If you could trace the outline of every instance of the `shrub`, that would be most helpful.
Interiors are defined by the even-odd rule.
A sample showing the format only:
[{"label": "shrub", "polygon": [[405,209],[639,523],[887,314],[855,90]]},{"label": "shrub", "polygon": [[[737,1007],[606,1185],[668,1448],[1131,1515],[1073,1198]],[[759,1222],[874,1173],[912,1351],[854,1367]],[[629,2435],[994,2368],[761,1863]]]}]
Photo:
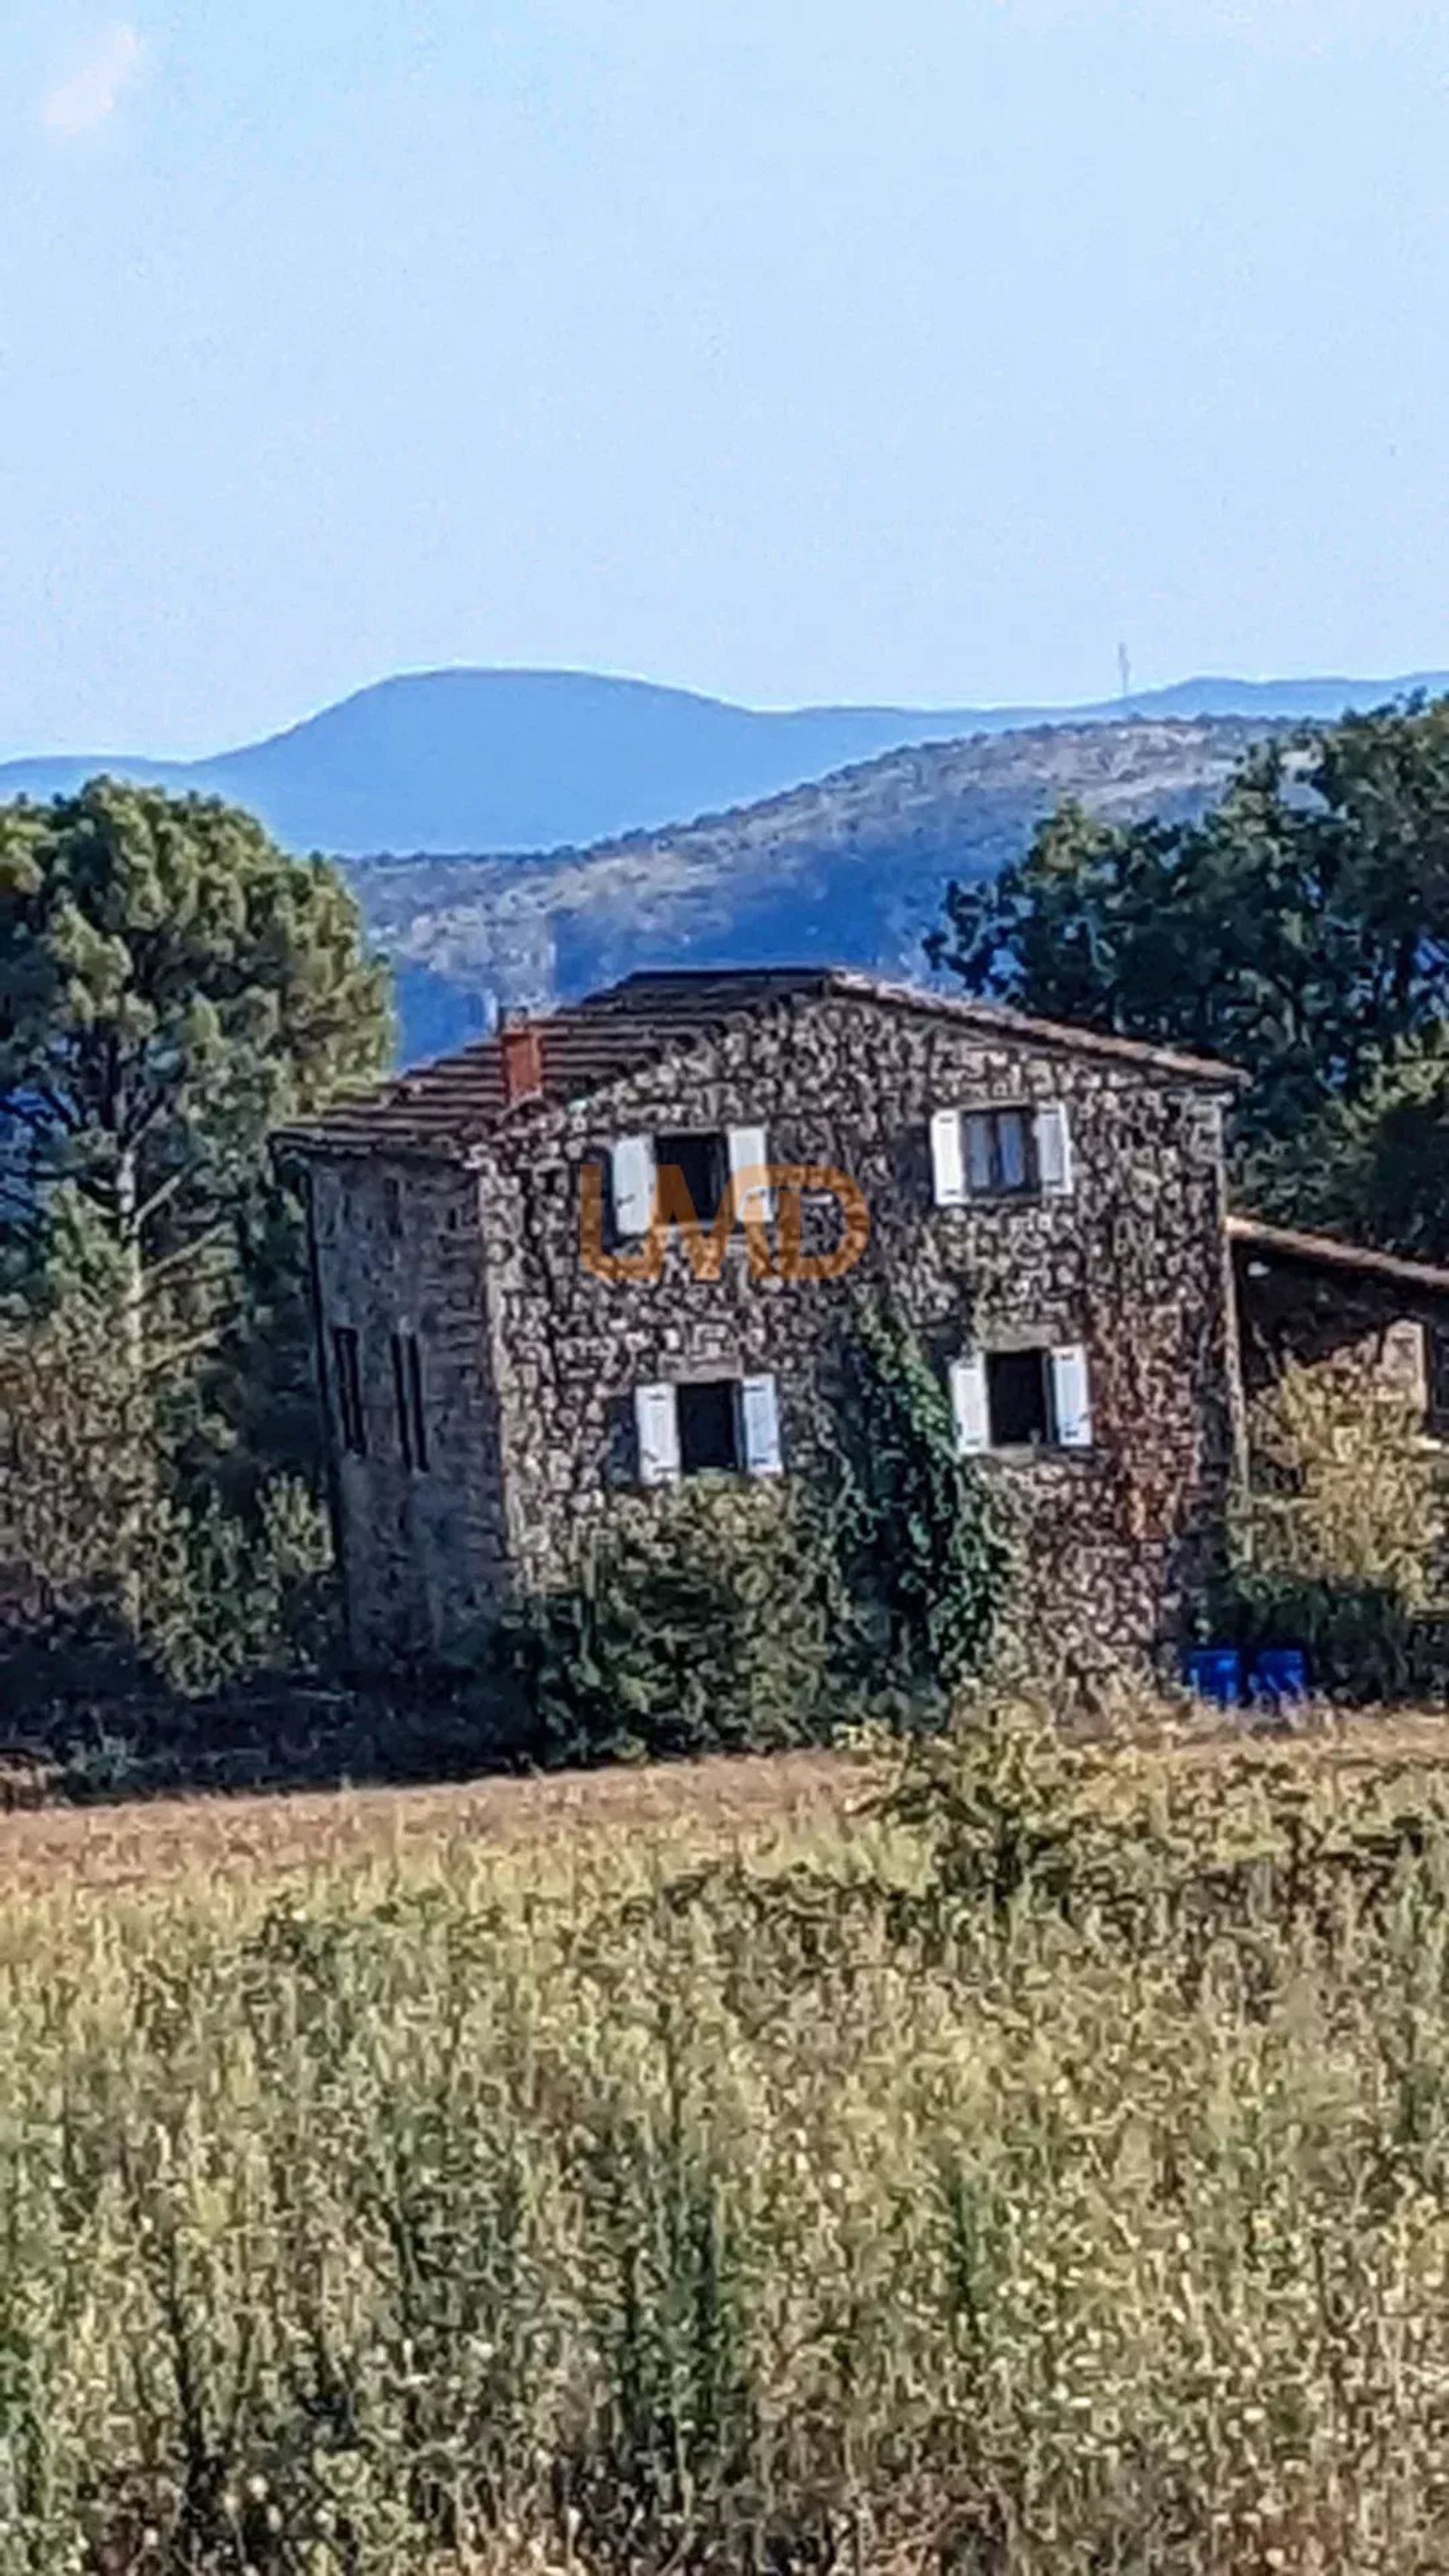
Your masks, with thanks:
[{"label": "shrub", "polygon": [[149,1533],[141,1612],[143,1641],[149,1660],[170,1687],[187,1694],[214,1691],[255,1672],[316,1668],[336,1641],[331,1535],[325,1511],[301,1479],[278,1476],[262,1487],[254,1512],[231,1511],[214,1495],[193,1506],[169,1498],[158,1507]]},{"label": "shrub", "polygon": [[1419,1672],[1419,1622],[1400,1594],[1388,1585],[1326,1579],[1314,1580],[1248,1564],[1235,1569],[1223,1586],[1217,1628],[1248,1656],[1260,1648],[1295,1647],[1306,1652],[1314,1685],[1325,1693],[1351,1701],[1392,1702],[1412,1695]]},{"label": "shrub", "polygon": [[1423,1444],[1417,1407],[1356,1368],[1289,1365],[1250,1409],[1249,1438],[1253,1477],[1250,1555],[1259,1569],[1310,1584],[1345,1584],[1391,1595],[1408,1608],[1422,1607],[1434,1585],[1444,1540],[1444,1482],[1436,1453]]},{"label": "shrub", "polygon": [[149,1681],[186,1693],[213,1689],[253,1670],[315,1664],[331,1639],[331,1539],[323,1510],[300,1479],[273,1478],[246,1512],[228,1510],[214,1494],[189,1503],[176,1489],[151,1403],[124,1364],[104,1306],[77,1295],[36,1314],[11,1305],[0,1323],[0,1581],[0,1662],[9,1695],[31,1707],[59,1698],[128,1692]]},{"label": "shrub", "polygon": [[1242,1515],[1232,1569],[1215,1606],[1218,1627],[1246,1650],[1291,1644],[1306,1649],[1319,1687],[1347,1698],[1392,1700],[1413,1691],[1424,1679],[1431,1650],[1422,1616],[1440,1581],[1444,1531],[1444,1483],[1437,1455],[1421,1441],[1416,1408],[1353,1366],[1311,1368],[1290,1364],[1250,1409],[1251,1490]]},{"label": "shrub", "polygon": [[478,1673],[489,1749],[551,1762],[785,1745],[819,1736],[835,1710],[864,1703],[902,1723],[918,1723],[923,1700],[939,1715],[948,1692],[985,1665],[1009,1575],[1009,1552],[997,1514],[973,1464],[958,1457],[949,1403],[916,1335],[876,1301],[862,1301],[849,1357],[848,1429],[815,1482],[747,1483],[711,1475],[647,1496],[617,1496],[581,1538],[569,1581],[521,1600],[456,1661]]},{"label": "shrub", "polygon": [[810,1497],[797,1484],[742,1484],[707,1475],[651,1496],[618,1496],[581,1538],[570,1582],[523,1599],[502,1616],[485,1648],[481,1678],[498,1747],[551,1763],[720,1749],[767,1749],[812,1737],[823,1725],[823,1697],[840,1611],[830,1554]]}]

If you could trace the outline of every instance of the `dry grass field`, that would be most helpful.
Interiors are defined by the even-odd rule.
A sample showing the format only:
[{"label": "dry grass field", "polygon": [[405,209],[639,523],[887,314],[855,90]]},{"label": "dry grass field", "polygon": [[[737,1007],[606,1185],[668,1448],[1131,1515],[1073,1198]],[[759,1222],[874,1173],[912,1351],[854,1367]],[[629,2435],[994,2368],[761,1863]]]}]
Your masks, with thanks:
[{"label": "dry grass field", "polygon": [[[836,1753],[794,1752],[517,1778],[491,1777],[460,1785],[190,1796],[0,1811],[0,1896],[173,1887],[190,1879],[267,1881],[367,1864],[437,1860],[483,1848],[558,1847],[644,1837],[678,1847],[682,1835],[706,1849],[778,1828],[800,1829],[844,1815],[870,1795],[881,1766]],[[1175,1731],[1174,1757],[1189,1764],[1234,1758],[1293,1759],[1309,1769],[1400,1763],[1449,1766],[1449,1714],[1423,1713],[1316,1719],[1292,1737],[1253,1736],[1207,1719]]]},{"label": "dry grass field", "polygon": [[114,1891],[243,1878],[253,1881],[332,1872],[353,1865],[446,1859],[483,1848],[548,1847],[617,1838],[698,1836],[705,1844],[779,1824],[795,1826],[838,1812],[857,1792],[858,1766],[833,1754],[789,1753],[523,1778],[497,1778],[440,1787],[363,1787],[293,1793],[176,1797],[78,1807],[55,1805],[0,1814],[0,1895],[54,1893],[68,1888]]},{"label": "dry grass field", "polygon": [[161,1802],[0,1818],[0,2576],[993,2576],[1434,2576],[1449,2563],[1449,1727],[1433,1717],[1315,1728],[1289,1741],[1216,1735],[1072,1749],[1015,1710],[898,1772],[887,1755],[745,1759],[438,1790]]}]

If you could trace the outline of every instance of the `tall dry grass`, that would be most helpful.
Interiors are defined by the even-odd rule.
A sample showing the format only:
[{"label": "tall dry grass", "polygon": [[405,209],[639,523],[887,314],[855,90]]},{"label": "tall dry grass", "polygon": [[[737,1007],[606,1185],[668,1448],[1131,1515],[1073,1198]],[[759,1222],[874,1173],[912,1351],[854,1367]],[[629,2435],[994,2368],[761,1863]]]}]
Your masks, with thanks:
[{"label": "tall dry grass", "polygon": [[1017,1723],[917,1765],[889,1814],[713,1864],[634,1849],[535,1863],[527,1850],[251,1894],[234,1885],[118,1907],[0,1906],[0,2576],[91,2570],[386,2576],[460,2569],[988,2571],[1423,2571],[1449,2564],[1449,1841],[1438,1774],[1061,1754]]}]

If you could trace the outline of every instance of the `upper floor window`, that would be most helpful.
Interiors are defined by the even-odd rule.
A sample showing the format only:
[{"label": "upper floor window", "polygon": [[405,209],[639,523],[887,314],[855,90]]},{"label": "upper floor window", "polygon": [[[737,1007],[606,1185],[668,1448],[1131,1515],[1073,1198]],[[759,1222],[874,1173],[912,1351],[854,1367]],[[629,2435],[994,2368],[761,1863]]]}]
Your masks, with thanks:
[{"label": "upper floor window", "polygon": [[359,1337],[355,1329],[337,1325],[332,1332],[334,1394],[338,1429],[344,1451],[359,1456],[367,1455],[366,1430],[361,1387]]},{"label": "upper floor window", "polygon": [[1093,1441],[1088,1361],[1084,1346],[1061,1344],[969,1353],[951,1364],[950,1385],[958,1448],[962,1454],[1039,1447],[1088,1448]]},{"label": "upper floor window", "polygon": [[695,1132],[661,1133],[653,1139],[656,1176],[678,1175],[695,1215],[703,1221],[712,1221],[724,1201],[729,1185],[730,1173],[727,1137],[724,1132]]},{"label": "upper floor window", "polygon": [[733,1195],[734,1214],[743,1222],[768,1223],[774,1209],[767,1175],[768,1135],[762,1126],[740,1126],[717,1130],[679,1130],[616,1138],[610,1152],[610,1195],[614,1233],[623,1240],[644,1238],[661,1210],[671,1216],[692,1214],[702,1224],[712,1224]]},{"label": "upper floor window", "polygon": [[427,1427],[423,1398],[420,1352],[416,1336],[407,1332],[396,1332],[390,1337],[395,1405],[400,1455],[407,1470],[426,1472],[429,1462]]},{"label": "upper floor window", "polygon": [[1071,1141],[1066,1109],[1060,1102],[1036,1107],[1007,1103],[976,1108],[940,1110],[931,1119],[931,1140],[934,1194],[937,1205],[960,1205],[976,1198],[1058,1196],[1070,1194],[1073,1184]]}]

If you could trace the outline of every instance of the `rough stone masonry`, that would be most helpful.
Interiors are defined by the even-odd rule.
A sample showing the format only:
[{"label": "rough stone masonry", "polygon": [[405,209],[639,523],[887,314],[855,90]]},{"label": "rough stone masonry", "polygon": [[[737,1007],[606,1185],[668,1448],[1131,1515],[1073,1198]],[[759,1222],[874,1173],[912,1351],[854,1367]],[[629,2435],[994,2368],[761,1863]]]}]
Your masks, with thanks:
[{"label": "rough stone masonry", "polygon": [[[320,1354],[352,1644],[364,1661],[419,1655],[468,1634],[511,1589],[564,1579],[578,1530],[615,1489],[701,1471],[808,1475],[828,1450],[859,1288],[884,1289],[919,1332],[952,1395],[959,1440],[1009,1489],[1024,1542],[1023,1616],[1085,1660],[1155,1655],[1175,1643],[1222,1545],[1241,1422],[1221,1131],[1236,1076],[1190,1058],[826,969],[646,976],[412,1075],[278,1140],[307,1170]],[[734,1225],[714,1277],[700,1277],[676,1230],[653,1278],[603,1277],[582,1249],[591,1188],[614,1255],[638,1246],[630,1193],[666,1165],[722,1199],[732,1156],[761,1153],[769,1168],[827,1167],[848,1176],[870,1209],[870,1241],[859,1263],[839,1277],[761,1276],[750,1227]],[[800,1200],[805,1246],[829,1251],[841,1219],[829,1188],[814,1186]],[[777,1246],[789,1183],[768,1204],[765,1243]]]}]

